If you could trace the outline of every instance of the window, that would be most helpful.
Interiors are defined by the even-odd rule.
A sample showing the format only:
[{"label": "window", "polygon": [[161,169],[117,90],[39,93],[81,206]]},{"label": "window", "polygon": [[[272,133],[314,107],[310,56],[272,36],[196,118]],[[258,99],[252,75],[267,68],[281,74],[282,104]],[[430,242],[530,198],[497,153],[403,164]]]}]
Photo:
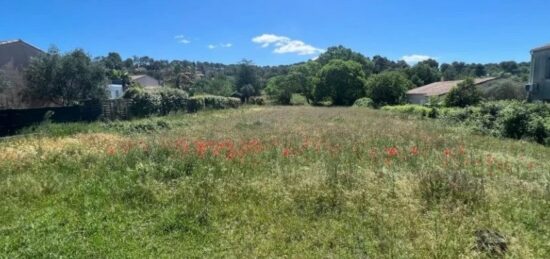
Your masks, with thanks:
[{"label": "window", "polygon": [[550,79],[550,58],[547,58],[545,66],[545,75],[546,73],[545,77],[546,79]]},{"label": "window", "polygon": [[116,90],[115,93],[115,98],[119,98],[120,96],[119,90]]}]

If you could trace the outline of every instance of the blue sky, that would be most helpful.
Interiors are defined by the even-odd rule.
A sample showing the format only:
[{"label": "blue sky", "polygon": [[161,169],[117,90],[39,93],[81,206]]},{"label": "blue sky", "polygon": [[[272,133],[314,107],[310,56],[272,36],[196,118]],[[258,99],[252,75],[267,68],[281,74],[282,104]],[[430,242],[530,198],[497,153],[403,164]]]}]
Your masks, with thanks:
[{"label": "blue sky", "polygon": [[158,59],[181,59],[228,63],[235,63],[244,58],[249,59],[260,65],[288,64],[311,59],[330,46],[342,44],[368,56],[379,54],[392,59],[432,57],[441,62],[461,61],[486,63],[508,60],[525,61],[529,59],[529,49],[550,42],[550,0],[467,0],[455,1],[433,0],[361,0],[319,1],[299,0],[241,1],[209,0],[187,1],[165,0],[91,0],[87,1],[51,0],[0,0],[0,40],[21,38],[43,49],[47,49],[52,44],[65,51],[81,47],[94,56],[105,55],[112,50],[118,52],[124,57],[147,55]]}]

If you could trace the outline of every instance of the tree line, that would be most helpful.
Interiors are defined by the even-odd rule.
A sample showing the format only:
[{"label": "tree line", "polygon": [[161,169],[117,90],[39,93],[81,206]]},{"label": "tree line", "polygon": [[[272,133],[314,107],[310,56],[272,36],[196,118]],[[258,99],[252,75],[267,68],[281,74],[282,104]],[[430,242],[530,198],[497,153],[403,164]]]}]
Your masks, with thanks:
[{"label": "tree line", "polygon": [[106,98],[105,86],[108,81],[120,82],[125,88],[130,87],[130,74],[147,74],[159,80],[164,86],[185,91],[190,95],[205,94],[240,97],[243,101],[247,101],[252,97],[267,94],[280,104],[289,104],[293,94],[300,94],[310,103],[317,104],[350,105],[356,100],[366,96],[378,103],[391,104],[401,102],[407,89],[443,80],[455,80],[473,77],[512,75],[526,82],[529,72],[529,63],[519,63],[512,61],[495,64],[467,64],[459,61],[443,65],[432,59],[420,62],[412,66],[403,61],[393,61],[378,55],[370,58],[343,46],[338,46],[330,48],[315,60],[291,65],[271,66],[258,66],[248,60],[229,65],[205,62],[194,62],[183,60],[156,60],[146,56],[123,59],[118,53],[112,52],[103,57],[92,57],[80,49],[65,53],[53,48],[46,53],[33,59],[25,74],[28,88],[25,93],[25,97],[46,100],[62,105],[69,105],[81,100]]}]

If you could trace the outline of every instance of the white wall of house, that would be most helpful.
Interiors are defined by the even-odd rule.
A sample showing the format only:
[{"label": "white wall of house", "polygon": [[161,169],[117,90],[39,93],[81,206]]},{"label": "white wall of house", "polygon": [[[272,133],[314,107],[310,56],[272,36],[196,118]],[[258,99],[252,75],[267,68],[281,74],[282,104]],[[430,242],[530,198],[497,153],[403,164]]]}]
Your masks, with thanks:
[{"label": "white wall of house", "polygon": [[117,99],[122,98],[123,94],[123,89],[122,85],[118,84],[111,84],[107,86],[107,87],[109,95],[109,99]]}]

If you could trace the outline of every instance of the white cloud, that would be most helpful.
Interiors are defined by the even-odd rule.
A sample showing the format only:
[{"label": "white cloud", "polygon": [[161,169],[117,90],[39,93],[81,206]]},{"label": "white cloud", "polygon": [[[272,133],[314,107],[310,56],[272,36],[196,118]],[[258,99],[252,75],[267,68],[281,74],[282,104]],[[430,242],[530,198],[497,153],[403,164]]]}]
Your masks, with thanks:
[{"label": "white cloud", "polygon": [[414,54],[412,55],[407,55],[402,57],[402,61],[403,60],[410,65],[413,65],[426,60],[431,59],[436,59],[434,58],[426,55],[422,55]]},{"label": "white cloud", "polygon": [[224,48],[230,48],[234,45],[231,43],[220,43],[222,44],[213,45],[215,44],[210,44],[207,46],[209,49]]},{"label": "white cloud", "polygon": [[274,45],[274,53],[280,54],[293,53],[300,55],[313,55],[322,53],[326,50],[321,49],[305,43],[299,40],[294,40],[288,37],[271,34],[263,34],[252,39],[252,42],[259,44],[264,48]]},{"label": "white cloud", "polygon": [[173,38],[176,39],[179,43],[184,44],[188,44],[192,42],[183,35],[177,35]]}]

